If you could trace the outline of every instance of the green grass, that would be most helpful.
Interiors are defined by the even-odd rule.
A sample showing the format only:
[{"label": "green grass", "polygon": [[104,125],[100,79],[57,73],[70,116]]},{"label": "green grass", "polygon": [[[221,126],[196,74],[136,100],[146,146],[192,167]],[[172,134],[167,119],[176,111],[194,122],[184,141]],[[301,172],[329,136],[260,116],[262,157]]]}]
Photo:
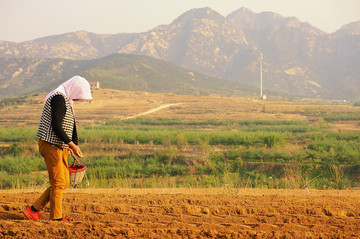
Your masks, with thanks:
[{"label": "green grass", "polygon": [[198,145],[205,142],[211,145],[243,145],[247,146],[258,145],[264,145],[271,147],[276,144],[280,144],[290,137],[292,135],[279,132],[264,131],[254,132],[238,132],[226,130],[211,131],[187,130],[181,130],[174,128],[149,128],[139,127],[127,128],[115,126],[101,126],[99,127],[93,127],[83,130],[79,130],[79,134],[82,135],[81,142],[102,143],[120,143],[133,144],[138,143],[143,144],[152,143],[156,145],[160,145],[167,141],[174,145],[179,144],[181,140],[183,144]]},{"label": "green grass", "polygon": [[[112,121],[102,126],[95,126],[78,129],[83,152],[88,156],[81,160],[87,167],[87,181],[81,186],[86,187],[88,181],[93,187],[249,187],[272,188],[303,188],[307,187],[320,189],[329,188],[341,189],[359,187],[360,183],[358,179],[360,165],[359,132],[335,132],[325,127],[305,122],[289,121],[202,121],[198,122],[166,119],[144,119],[119,122]],[[11,142],[10,147],[0,148],[0,188],[23,188],[43,185],[47,178],[45,164],[36,147],[36,129],[14,127],[12,128],[0,128],[0,141]],[[195,154],[182,150],[190,147]],[[139,150],[144,146],[150,150]]]}]

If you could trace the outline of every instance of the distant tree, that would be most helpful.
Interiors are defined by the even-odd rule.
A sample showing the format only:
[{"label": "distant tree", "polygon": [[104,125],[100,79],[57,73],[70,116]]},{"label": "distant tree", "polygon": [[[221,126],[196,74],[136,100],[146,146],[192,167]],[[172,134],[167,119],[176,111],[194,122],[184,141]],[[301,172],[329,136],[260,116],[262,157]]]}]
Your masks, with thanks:
[{"label": "distant tree", "polygon": [[360,101],[358,101],[354,103],[353,106],[358,107],[360,106]]}]

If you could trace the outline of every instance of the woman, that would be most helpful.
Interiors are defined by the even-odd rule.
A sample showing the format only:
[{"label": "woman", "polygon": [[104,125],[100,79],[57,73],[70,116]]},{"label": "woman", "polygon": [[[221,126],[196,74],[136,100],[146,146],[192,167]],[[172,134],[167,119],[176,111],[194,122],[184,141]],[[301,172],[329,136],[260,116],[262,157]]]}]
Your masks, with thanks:
[{"label": "woman", "polygon": [[78,139],[73,108],[74,102],[79,101],[92,99],[90,86],[88,82],[85,78],[79,76],[75,76],[62,84],[46,96],[43,110],[37,135],[39,139],[38,143],[40,153],[45,161],[49,175],[50,186],[44,192],[33,205],[27,208],[24,213],[28,219],[37,221],[41,219],[39,213],[50,200],[50,219],[58,221],[67,221],[62,214],[62,202],[63,192],[69,185],[69,172],[67,158],[70,149],[77,157],[83,157],[82,153],[78,145]]}]

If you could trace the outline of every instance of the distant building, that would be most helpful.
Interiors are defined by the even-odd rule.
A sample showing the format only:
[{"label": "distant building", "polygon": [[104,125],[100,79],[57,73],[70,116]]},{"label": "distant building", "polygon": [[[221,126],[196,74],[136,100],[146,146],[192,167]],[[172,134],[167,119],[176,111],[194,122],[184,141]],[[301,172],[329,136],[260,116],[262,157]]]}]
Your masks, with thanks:
[{"label": "distant building", "polygon": [[98,89],[100,88],[100,82],[99,81],[95,81],[93,82],[89,82],[91,88]]},{"label": "distant building", "polygon": [[336,102],[341,102],[346,103],[348,101],[345,99],[341,99],[337,100],[332,100]]}]

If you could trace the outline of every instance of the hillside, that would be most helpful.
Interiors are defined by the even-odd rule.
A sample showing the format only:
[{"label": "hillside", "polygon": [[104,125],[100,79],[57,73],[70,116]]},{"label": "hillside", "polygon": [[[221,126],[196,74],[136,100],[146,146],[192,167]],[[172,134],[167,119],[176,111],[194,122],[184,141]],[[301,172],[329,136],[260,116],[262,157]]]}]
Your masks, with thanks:
[{"label": "hillside", "polygon": [[75,74],[80,70],[88,66],[89,62],[85,61],[78,61],[55,58],[57,59],[31,58],[0,58],[0,99],[25,95],[48,90],[57,86],[62,81],[70,77]]},{"label": "hillside", "polygon": [[180,67],[174,64],[146,56],[142,56],[118,54],[113,54],[106,57],[94,60],[41,59],[29,58],[4,58],[0,59],[1,72],[0,79],[0,99],[10,97],[25,95],[40,92],[49,91],[65,80],[76,74],[82,75],[90,81],[100,81],[102,87],[123,90],[136,90],[152,92],[165,92],[179,94],[205,95],[212,94],[247,96],[256,96],[257,92],[256,88],[241,85],[237,83],[203,75]]},{"label": "hillside", "polygon": [[[359,22],[349,23],[334,33],[328,34],[294,17],[284,17],[276,13],[270,12],[255,13],[242,7],[227,16],[223,16],[209,8],[201,8],[189,10],[168,24],[161,25],[147,32],[142,33],[101,34],[97,34],[81,31],[52,36],[19,43],[0,41],[0,57],[13,58],[35,57],[37,59],[50,58],[55,60],[59,58],[75,60],[91,60],[101,58],[113,53],[120,53],[138,55],[145,55],[171,62],[190,70],[247,85],[258,87],[259,63],[259,56],[262,52],[264,56],[264,89],[311,97],[320,97],[328,99],[345,99],[349,101],[360,100],[359,90],[360,86],[358,61],[360,63],[360,37]],[[73,71],[71,66],[63,71],[65,72]],[[13,69],[12,74],[16,73],[17,69]],[[6,81],[13,82],[8,77]],[[35,79],[26,77],[30,81]]]},{"label": "hillside", "polygon": [[167,62],[144,56],[116,54],[102,59],[100,62],[94,65],[80,73],[88,79],[99,80],[103,82],[104,87],[108,88],[130,90],[137,90],[151,92],[157,92],[181,94],[204,95],[216,93],[223,95],[230,95],[245,96],[256,95],[256,88],[243,86],[237,83],[203,75],[180,67],[172,63]]}]

